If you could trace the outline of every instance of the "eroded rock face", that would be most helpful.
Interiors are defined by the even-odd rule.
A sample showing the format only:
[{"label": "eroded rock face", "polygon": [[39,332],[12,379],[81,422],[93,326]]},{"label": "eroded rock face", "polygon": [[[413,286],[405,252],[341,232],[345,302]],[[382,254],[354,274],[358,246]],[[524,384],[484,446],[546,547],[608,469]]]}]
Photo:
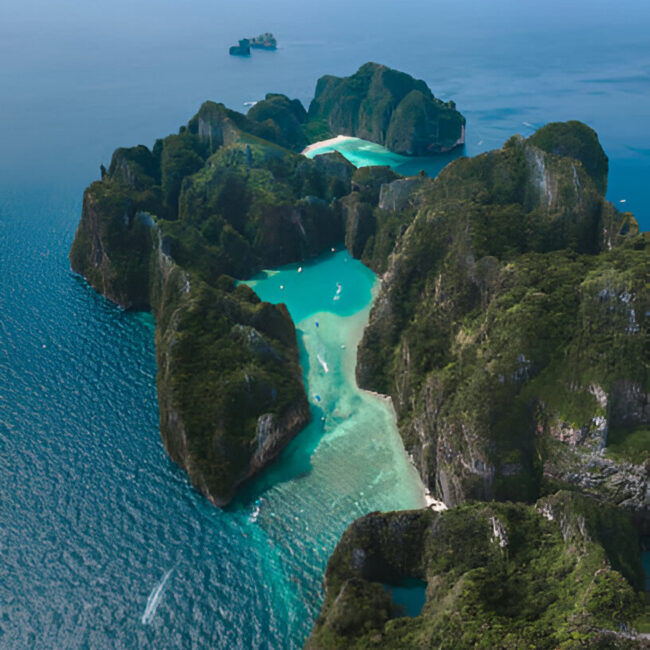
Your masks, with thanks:
[{"label": "eroded rock face", "polygon": [[[106,181],[94,183],[84,194],[81,218],[70,253],[70,259],[72,270],[84,276],[93,288],[117,304],[128,309],[149,309],[149,260],[154,240],[150,221],[147,215],[138,211],[138,206],[120,183],[107,179]],[[119,173],[128,180],[131,175],[120,168]]]},{"label": "eroded rock face", "polygon": [[347,249],[354,258],[361,258],[366,244],[368,240],[376,231],[376,221],[373,211],[373,206],[369,203],[362,201],[358,195],[353,195],[343,200],[343,215],[345,222],[345,244]]},{"label": "eroded rock face", "polygon": [[[519,648],[534,645],[541,648],[563,647],[577,631],[590,647],[608,647],[607,642],[615,639],[621,623],[630,624],[638,614],[637,593],[642,588],[640,558],[635,532],[628,514],[620,508],[567,492],[559,492],[530,506],[519,504],[475,503],[439,513],[430,510],[370,514],[354,522],[345,532],[328,563],[325,578],[325,602],[306,646],[309,650],[340,648],[490,647]],[[417,579],[426,583],[426,601],[419,617],[406,617],[381,584],[397,585],[407,579]],[[602,597],[617,594],[627,603],[622,608]],[[644,647],[634,634],[626,635],[627,647]]]},{"label": "eroded rock face", "polygon": [[378,207],[383,210],[394,212],[399,212],[415,204],[415,195],[417,191],[426,181],[426,177],[422,176],[415,176],[415,177],[400,179],[387,183],[381,185]]},{"label": "eroded rock face", "polygon": [[238,485],[275,459],[286,445],[309,421],[309,407],[304,391],[293,324],[285,308],[260,302],[252,290],[223,282],[220,289],[211,288],[200,281],[190,281],[183,270],[174,265],[162,281],[162,301],[156,308],[157,326],[156,339],[161,437],[170,456],[186,470],[193,484],[216,505],[223,506],[230,501]]}]

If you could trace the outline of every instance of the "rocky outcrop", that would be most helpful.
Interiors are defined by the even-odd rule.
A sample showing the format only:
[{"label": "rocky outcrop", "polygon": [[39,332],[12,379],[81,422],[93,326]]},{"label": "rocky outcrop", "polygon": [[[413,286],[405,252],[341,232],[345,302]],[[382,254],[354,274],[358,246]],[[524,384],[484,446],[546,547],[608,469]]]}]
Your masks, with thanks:
[{"label": "rocky outcrop", "polygon": [[[514,648],[573,648],[576,638],[585,646],[596,648],[623,647],[644,648],[643,639],[631,631],[641,608],[638,591],[642,590],[640,553],[628,514],[618,508],[564,491],[538,501],[534,506],[478,503],[437,513],[430,510],[388,513],[373,513],[355,521],[343,535],[329,561],[325,576],[325,603],[305,648],[322,650],[337,648]],[[426,601],[419,616],[411,617],[392,599],[387,586],[399,586],[415,578],[426,590]]]},{"label": "rocky outcrop", "polygon": [[309,407],[304,391],[294,326],[285,307],[262,303],[248,287],[235,288],[231,279],[223,278],[212,288],[202,278],[181,268],[166,251],[161,230],[150,215],[138,211],[131,219],[110,212],[105,194],[119,195],[120,185],[108,179],[87,189],[82,217],[71,253],[72,268],[84,274],[96,289],[125,308],[152,309],[156,318],[157,377],[161,438],[170,457],[186,470],[193,485],[218,506],[228,504],[238,485],[275,459],[286,445],[309,421]]},{"label": "rocky outcrop", "polygon": [[[85,277],[91,286],[110,300],[127,309],[149,309],[149,259],[153,244],[149,214],[138,210],[138,205],[124,185],[109,178],[104,181],[95,183],[85,191],[82,206],[82,216],[70,252],[71,269]],[[119,166],[117,174],[129,180],[128,165]]]},{"label": "rocky outcrop", "polygon": [[425,176],[417,176],[413,177],[400,179],[387,183],[381,185],[378,206],[380,209],[395,213],[400,212],[407,208],[414,206],[417,192],[427,179]]},{"label": "rocky outcrop", "polygon": [[377,273],[381,273],[385,271],[388,258],[397,240],[413,217],[419,189],[428,179],[424,176],[409,178],[401,178],[387,166],[371,166],[357,169],[351,179],[352,192],[341,200],[346,247],[353,256],[360,259]]},{"label": "rocky outcrop", "polygon": [[465,133],[465,118],[457,111],[453,102],[443,102],[435,98],[424,81],[415,79],[406,74],[375,63],[366,63],[353,76],[341,78],[328,75],[320,78],[308,112],[308,119],[313,124],[323,123],[332,134],[341,134],[359,137],[385,146],[392,151],[406,155],[422,156],[449,150],[464,143]]},{"label": "rocky outcrop", "polygon": [[309,407],[303,387],[294,326],[285,307],[261,303],[253,291],[244,286],[236,288],[224,279],[216,290],[199,280],[190,280],[186,273],[159,252],[163,301],[156,310],[156,343],[161,437],[171,458],[186,470],[192,483],[217,506],[227,505],[238,486],[273,461],[287,444],[310,421]]},{"label": "rocky outcrop", "polygon": [[[558,484],[569,484],[640,513],[647,512],[647,464],[632,451],[631,441],[639,438],[647,401],[643,366],[644,317],[648,310],[642,261],[647,254],[647,239],[638,236],[632,215],[618,213],[601,195],[578,158],[555,156],[516,136],[499,151],[453,162],[434,181],[423,180],[409,209],[418,211],[409,223],[405,218],[358,352],[357,379],[362,387],[392,395],[403,440],[426,484],[435,496],[451,506],[469,499],[505,499],[532,500]],[[639,414],[619,435],[618,456],[610,455],[612,422],[622,412]],[[622,386],[629,386],[629,407],[614,407]],[[573,129],[578,139],[585,129]]]},{"label": "rocky outcrop", "polygon": [[210,153],[217,151],[220,147],[229,145],[239,141],[241,136],[242,127],[247,126],[244,116],[228,109],[223,104],[207,101],[202,104],[197,114],[188,122],[187,129],[191,134],[196,134],[201,141],[206,144]]},{"label": "rocky outcrop", "polygon": [[361,258],[366,244],[368,240],[376,231],[376,220],[373,210],[373,206],[369,203],[362,201],[358,194],[354,194],[347,197],[342,202],[345,227],[345,246],[352,256],[356,258]]},{"label": "rocky outcrop", "polygon": [[608,159],[599,142],[596,132],[585,124],[575,121],[550,123],[539,129],[530,139],[531,144],[540,149],[552,154],[579,160],[601,194],[605,194],[607,187],[608,165]]},{"label": "rocky outcrop", "polygon": [[215,103],[207,103],[180,133],[157,141],[152,152],[143,146],[117,150],[101,181],[92,184],[85,193],[81,220],[70,253],[72,269],[85,276],[95,289],[126,309],[151,309],[156,317],[157,378],[161,435],[169,456],[186,470],[192,483],[216,505],[227,505],[239,485],[267,465],[306,424],[310,416],[299,363],[295,329],[286,308],[262,303],[251,289],[234,283],[232,276],[246,278],[259,269],[313,257],[339,243],[343,237],[341,209],[336,199],[349,191],[353,167],[336,154],[310,161],[246,131],[241,127],[262,128],[256,123]]}]

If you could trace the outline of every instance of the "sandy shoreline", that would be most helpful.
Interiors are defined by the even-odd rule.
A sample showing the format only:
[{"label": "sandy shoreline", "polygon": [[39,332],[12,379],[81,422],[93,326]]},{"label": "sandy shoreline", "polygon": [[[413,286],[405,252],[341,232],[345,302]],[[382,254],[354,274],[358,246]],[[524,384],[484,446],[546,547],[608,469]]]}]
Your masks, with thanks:
[{"label": "sandy shoreline", "polygon": [[351,136],[341,135],[336,136],[336,137],[321,141],[313,143],[307,146],[300,154],[305,155],[312,151],[323,147],[330,146],[355,138]]}]

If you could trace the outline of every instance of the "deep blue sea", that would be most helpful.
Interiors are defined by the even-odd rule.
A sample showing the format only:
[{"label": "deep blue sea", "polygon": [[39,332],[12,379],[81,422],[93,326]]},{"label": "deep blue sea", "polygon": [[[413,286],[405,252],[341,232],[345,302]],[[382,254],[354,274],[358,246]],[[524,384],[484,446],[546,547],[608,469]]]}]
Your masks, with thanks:
[{"label": "deep blue sea", "polygon": [[[338,315],[332,305],[336,287],[322,291],[323,302],[298,315],[306,377],[323,401],[330,380],[347,384],[322,405],[315,429],[296,439],[281,461],[260,478],[231,510],[219,511],[200,497],[166,456],[158,434],[152,318],[145,314],[125,313],[97,295],[69,270],[67,254],[80,214],[82,192],[117,146],[148,144],[183,125],[208,97],[236,109],[272,90],[308,101],[320,74],[350,74],[367,60],[379,61],[425,79],[439,98],[453,99],[468,119],[466,154],[500,146],[513,132],[527,135],[548,120],[581,119],[595,128],[610,158],[609,199],[634,212],[646,231],[650,226],[650,5],[644,0],[554,0],[544,3],[486,0],[333,1],[322,3],[275,0],[222,3],[217,0],[5,1],[0,4],[0,648],[300,648],[319,608],[323,565],[345,523],[375,506],[420,499],[391,435],[360,445],[370,466],[359,470],[349,432],[343,424],[351,414],[389,434],[392,420],[387,405],[356,390],[350,377],[350,343],[359,332],[369,305]],[[281,44],[276,52],[254,52],[250,59],[229,57],[226,50],[238,37],[272,30]],[[341,272],[342,298],[353,285],[368,297],[375,280],[360,265],[350,277]],[[373,467],[394,468],[402,488],[393,496],[380,486],[392,476],[373,471]],[[329,327],[315,336],[315,318]],[[326,336],[336,330],[348,343]],[[341,457],[340,472],[328,473]],[[349,263],[339,254],[336,269]],[[359,486],[377,480],[371,491]]]}]

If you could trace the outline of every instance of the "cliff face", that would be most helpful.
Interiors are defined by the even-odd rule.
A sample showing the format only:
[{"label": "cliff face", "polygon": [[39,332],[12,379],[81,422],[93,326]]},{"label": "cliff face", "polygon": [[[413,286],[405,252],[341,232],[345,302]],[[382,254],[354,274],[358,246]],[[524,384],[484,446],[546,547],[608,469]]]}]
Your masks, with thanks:
[{"label": "cliff face", "polygon": [[71,269],[85,276],[93,288],[124,308],[149,309],[149,258],[153,243],[150,225],[151,218],[147,212],[138,210],[138,202],[134,201],[129,191],[120,183],[108,180],[94,184],[85,191],[81,218],[70,253]]},{"label": "cliff face", "polygon": [[314,131],[319,123],[322,131],[359,137],[380,144],[397,153],[420,156],[449,150],[464,143],[465,131],[465,118],[456,110],[453,102],[443,102],[435,98],[424,81],[412,78],[408,75],[375,63],[366,63],[352,76],[343,78],[328,76],[321,77],[317,84],[314,98],[309,106],[308,119]]},{"label": "cliff face", "polygon": [[248,286],[236,286],[231,277],[247,278],[259,269],[312,257],[343,239],[342,215],[336,197],[348,192],[354,167],[335,154],[308,160],[242,129],[254,122],[217,104],[207,103],[181,132],[158,141],[151,152],[144,146],[116,150],[108,171],[85,191],[82,216],[70,253],[72,269],[84,275],[95,289],[124,308],[151,309],[155,316],[161,437],[170,456],[186,470],[193,484],[216,505],[228,504],[238,485],[273,460],[309,420],[309,407],[304,390],[294,327],[286,308],[262,303]]},{"label": "cliff face", "polygon": [[216,505],[222,506],[230,501],[238,485],[276,458],[283,448],[309,421],[309,407],[303,388],[294,327],[286,308],[260,302],[252,290],[243,285],[236,287],[224,277],[216,288],[191,278],[159,250],[161,274],[161,303],[156,311],[157,323],[156,340],[161,437],[171,458],[186,470],[192,483]]},{"label": "cliff face", "polygon": [[[647,258],[647,239],[635,235],[635,220],[606,203],[579,159],[551,154],[534,146],[536,136],[527,141],[514,137],[499,151],[453,162],[434,180],[424,180],[415,197],[416,217],[400,232],[358,352],[357,376],[360,386],[392,395],[403,439],[429,489],[451,507],[470,498],[532,500],[561,483],[577,485],[647,518],[648,456],[635,451],[647,438],[647,369],[642,361],[647,303],[643,260]],[[614,423],[622,412],[627,414],[624,426]],[[578,139],[587,127],[575,128]]]},{"label": "cliff face", "polygon": [[[630,625],[641,612],[640,554],[629,516],[618,508],[564,492],[539,500],[535,506],[489,503],[467,505],[438,514],[428,510],[390,513],[373,513],[354,522],[344,534],[329,561],[325,577],[325,602],[306,648],[323,650],[337,648],[524,648],[645,648],[643,640],[619,632],[621,625]],[[399,586],[404,579],[419,579],[426,590],[426,601],[419,617],[406,617],[383,585]]]}]

